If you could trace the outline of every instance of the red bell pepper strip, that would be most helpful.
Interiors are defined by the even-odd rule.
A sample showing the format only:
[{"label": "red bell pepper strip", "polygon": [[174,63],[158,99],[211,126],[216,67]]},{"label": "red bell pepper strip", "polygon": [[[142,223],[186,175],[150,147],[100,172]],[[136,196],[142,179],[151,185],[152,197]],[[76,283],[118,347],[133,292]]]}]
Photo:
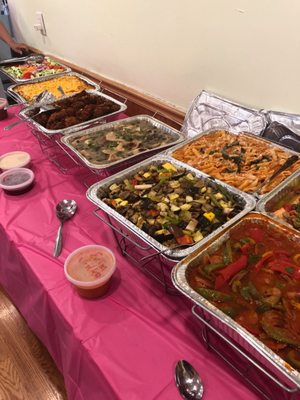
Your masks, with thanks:
[{"label": "red bell pepper strip", "polygon": [[247,266],[248,261],[248,257],[246,254],[242,254],[239,259],[238,259],[221,270],[217,272],[217,277],[215,281],[215,289],[219,289],[227,283],[234,275]]},{"label": "red bell pepper strip", "polygon": [[268,266],[271,270],[275,271],[280,272],[283,274],[290,276],[297,280],[300,279],[300,270],[299,266],[285,259],[280,259],[282,260],[276,260],[271,262]]},{"label": "red bell pepper strip", "polygon": [[257,271],[264,267],[267,263],[268,262],[273,258],[274,258],[274,254],[272,253],[268,253],[268,254],[260,259],[254,266],[253,269]]}]

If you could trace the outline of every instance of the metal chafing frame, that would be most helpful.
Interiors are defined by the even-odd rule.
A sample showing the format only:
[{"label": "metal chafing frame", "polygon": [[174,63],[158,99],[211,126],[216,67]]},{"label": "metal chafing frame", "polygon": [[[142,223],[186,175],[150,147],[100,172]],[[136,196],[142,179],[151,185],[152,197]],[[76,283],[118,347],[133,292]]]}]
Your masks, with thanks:
[{"label": "metal chafing frame", "polygon": [[[285,385],[277,379],[253,358],[241,349],[234,341],[223,334],[219,331],[211,324],[209,319],[206,319],[204,315],[199,315],[198,310],[202,311],[200,307],[196,305],[194,305],[191,310],[192,314],[202,323],[202,337],[208,349],[213,351],[221,358],[251,386],[268,400],[273,400],[275,399],[269,396],[260,385],[254,383],[248,376],[251,367],[258,369],[262,374],[276,385],[288,395],[289,395],[289,400],[296,400],[296,396],[300,391],[299,387],[289,387]],[[222,343],[227,343],[233,351],[237,352],[240,357],[251,364],[249,369],[248,364],[244,372],[240,369],[226,356],[224,352],[210,342],[209,333],[216,335],[218,339],[220,339]]]},{"label": "metal chafing frame", "polygon": [[[149,275],[156,281],[163,286],[166,292],[173,295],[178,295],[179,293],[172,284],[170,274],[167,274],[165,270],[169,268],[170,270],[175,265],[177,261],[164,256],[163,252],[156,251],[150,246],[146,244],[143,245],[134,240],[131,235],[122,230],[122,228],[118,228],[116,223],[108,214],[106,219],[98,213],[103,211],[99,208],[97,208],[92,212],[98,219],[110,227],[112,230],[122,254],[134,262],[133,266]],[[141,255],[140,258],[136,258],[131,251],[133,246],[138,249],[137,253],[145,253],[145,255]]]}]

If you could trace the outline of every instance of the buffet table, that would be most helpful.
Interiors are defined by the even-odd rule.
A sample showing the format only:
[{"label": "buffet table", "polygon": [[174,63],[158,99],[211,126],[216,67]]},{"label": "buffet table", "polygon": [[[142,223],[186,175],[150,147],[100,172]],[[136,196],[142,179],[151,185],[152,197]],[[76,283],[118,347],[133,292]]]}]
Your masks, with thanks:
[{"label": "buffet table", "polygon": [[[234,399],[253,400],[259,398],[215,355],[206,349],[200,338],[200,325],[181,296],[170,295],[154,280],[132,266],[128,259],[122,257],[112,230],[93,215],[94,206],[85,198],[85,187],[75,174],[63,175],[43,154],[37,140],[26,125],[22,124],[8,132],[3,131],[3,127],[16,119],[14,112],[18,111],[18,106],[9,111],[9,118],[0,122],[0,155],[9,151],[24,150],[30,153],[32,158],[31,166],[35,174],[35,184],[32,190],[25,194],[17,196],[10,196],[0,191],[0,282],[35,333],[45,345],[63,374],[69,400],[113,400],[117,399],[134,400],[180,399],[174,380],[174,369],[178,359],[187,359],[200,372],[204,383],[204,399]],[[63,264],[68,254],[78,247],[92,243],[107,245],[115,254],[117,261],[117,272],[114,276],[111,289],[105,297],[93,300],[81,299],[64,277]],[[61,199],[76,199],[78,210],[74,217],[63,226],[63,251],[59,258],[53,258],[54,243],[59,223],[55,213],[55,206]]]}]

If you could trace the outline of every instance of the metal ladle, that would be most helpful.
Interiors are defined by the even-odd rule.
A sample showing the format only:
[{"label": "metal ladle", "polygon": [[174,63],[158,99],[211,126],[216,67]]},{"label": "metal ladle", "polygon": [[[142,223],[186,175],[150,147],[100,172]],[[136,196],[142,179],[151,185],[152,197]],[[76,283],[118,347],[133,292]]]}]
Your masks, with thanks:
[{"label": "metal ladle", "polygon": [[60,221],[60,227],[59,227],[56,239],[54,252],[54,256],[57,257],[60,255],[62,248],[62,231],[63,223],[74,215],[77,209],[77,204],[75,200],[62,200],[57,204],[56,209],[56,214],[58,218]]},{"label": "metal ladle", "polygon": [[180,360],[177,364],[175,370],[175,379],[176,385],[183,399],[188,400],[198,400],[202,399],[204,389],[202,381],[198,373],[191,364],[184,360]]}]

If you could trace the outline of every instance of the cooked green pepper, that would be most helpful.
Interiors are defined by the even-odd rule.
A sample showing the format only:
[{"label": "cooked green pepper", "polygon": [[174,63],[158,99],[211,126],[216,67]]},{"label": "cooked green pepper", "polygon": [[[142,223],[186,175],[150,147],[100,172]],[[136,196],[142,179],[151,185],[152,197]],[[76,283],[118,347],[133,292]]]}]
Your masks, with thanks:
[{"label": "cooked green pepper", "polygon": [[211,274],[214,271],[222,268],[226,266],[225,265],[224,263],[214,263],[206,265],[203,269],[207,274]]},{"label": "cooked green pepper", "polygon": [[287,354],[287,360],[291,366],[297,369],[300,369],[300,353],[294,349],[291,349]]},{"label": "cooked green pepper", "polygon": [[225,302],[223,301],[228,301],[232,300],[232,296],[228,294],[224,293],[211,289],[201,287],[197,287],[195,290],[202,296],[206,298],[207,300]]},{"label": "cooked green pepper", "polygon": [[219,209],[223,209],[219,202],[216,198],[212,193],[209,193],[209,196],[212,202],[212,204],[216,205],[214,206],[221,208]]},{"label": "cooked green pepper", "polygon": [[218,308],[227,315],[232,318],[235,318],[237,315],[239,311],[233,307],[229,305],[223,304],[225,305],[218,305]]},{"label": "cooked green pepper", "polygon": [[223,256],[223,260],[225,265],[227,265],[232,262],[233,258],[232,257],[232,250],[230,240],[227,240],[225,246]]}]

